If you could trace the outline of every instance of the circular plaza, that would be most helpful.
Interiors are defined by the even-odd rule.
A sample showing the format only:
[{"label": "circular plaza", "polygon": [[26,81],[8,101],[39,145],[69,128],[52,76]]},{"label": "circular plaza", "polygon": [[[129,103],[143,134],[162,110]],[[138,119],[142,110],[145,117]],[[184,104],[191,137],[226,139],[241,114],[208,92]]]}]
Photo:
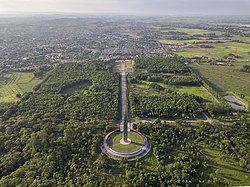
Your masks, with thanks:
[{"label": "circular plaza", "polygon": [[140,158],[144,157],[150,150],[151,148],[151,142],[147,140],[147,139],[142,133],[132,130],[131,129],[128,133],[128,141],[124,142],[123,139],[123,134],[120,130],[116,130],[105,136],[102,148],[103,153],[107,155],[109,157],[116,160],[123,160],[132,161],[136,159],[137,157]]}]

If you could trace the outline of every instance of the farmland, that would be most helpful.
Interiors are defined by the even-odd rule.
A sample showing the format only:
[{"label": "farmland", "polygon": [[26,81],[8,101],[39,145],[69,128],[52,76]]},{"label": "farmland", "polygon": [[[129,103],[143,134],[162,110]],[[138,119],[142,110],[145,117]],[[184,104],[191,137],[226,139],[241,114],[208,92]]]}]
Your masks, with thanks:
[{"label": "farmland", "polygon": [[[222,96],[229,95],[235,96],[237,98],[245,104],[245,110],[249,109],[250,96],[249,92],[250,86],[250,75],[242,71],[244,65],[250,65],[250,43],[249,28],[234,25],[234,28],[229,29],[222,26],[220,29],[209,28],[205,27],[195,28],[178,27],[156,28],[161,33],[161,37],[159,40],[166,50],[170,51],[179,56],[183,57],[188,61],[189,58],[194,63],[190,63],[189,67],[211,87]],[[207,101],[209,101],[209,97],[207,97],[197,89],[193,89],[193,93],[191,87],[180,87],[161,84],[165,89],[171,89],[181,93],[183,92],[191,93],[202,97]],[[242,114],[248,119],[250,118],[247,113]],[[136,90],[140,90],[137,86]]]},{"label": "farmland", "polygon": [[[218,38],[209,38],[209,34],[213,34],[215,36],[222,36],[223,33],[218,31],[215,32],[213,31],[198,29],[179,28],[176,28],[176,30],[163,30],[159,29],[162,35],[161,39],[159,41],[163,44],[185,44],[183,43],[191,44],[203,42],[211,42],[226,41],[230,41],[229,39],[224,37]],[[178,33],[182,36],[190,37],[190,39],[187,38],[183,39],[173,39],[173,35],[174,37],[177,33],[175,34],[170,32],[180,32]]]},{"label": "farmland", "polygon": [[[250,37],[248,36],[243,37],[241,33],[233,33],[229,34],[227,31],[221,32],[223,31],[206,30],[200,29],[180,28],[176,28],[173,30],[163,30],[159,27],[157,31],[161,32],[161,37],[159,40],[165,47],[166,49],[171,50],[171,46],[169,49],[169,45],[176,45],[172,51],[176,54],[182,56],[186,58],[201,57],[217,58],[218,59],[226,58],[230,54],[234,54],[238,59],[243,60],[250,60]],[[208,45],[205,48],[204,45]]]},{"label": "farmland", "polygon": [[200,64],[194,63],[196,64],[191,64],[190,67],[194,69],[195,72],[201,76],[212,86],[219,92],[222,94],[226,94],[226,92],[230,92],[231,91],[243,96],[248,100],[249,100],[250,92],[249,94],[250,86],[250,77],[247,73],[243,72],[240,71],[240,70],[244,64],[249,64],[249,62],[234,62],[233,65],[235,66],[215,66],[208,64],[204,63]]},{"label": "farmland", "polygon": [[16,96],[18,94],[22,94],[26,92],[32,92],[34,87],[40,83],[42,82],[42,80],[33,76],[35,75],[32,73],[23,73],[20,72],[16,73],[4,74],[1,82],[0,91],[0,102],[15,102],[19,100]]},{"label": "farmland", "polygon": [[193,48],[187,48],[183,51],[185,52],[177,52],[175,53],[179,55],[188,58],[197,57],[201,57],[203,56],[211,58],[218,58],[220,59],[226,56],[231,53],[239,56],[241,60],[248,59],[250,59],[250,53],[249,55],[250,49],[250,44],[240,43],[227,42],[225,43],[219,43],[213,44],[214,48],[202,48],[197,46]]}]

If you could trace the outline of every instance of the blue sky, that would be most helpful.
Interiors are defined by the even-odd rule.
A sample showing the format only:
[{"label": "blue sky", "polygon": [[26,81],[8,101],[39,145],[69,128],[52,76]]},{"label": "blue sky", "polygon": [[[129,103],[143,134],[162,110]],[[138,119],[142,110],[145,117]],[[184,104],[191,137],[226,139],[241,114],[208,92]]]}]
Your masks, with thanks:
[{"label": "blue sky", "polygon": [[55,12],[90,13],[110,13],[133,14],[147,14],[145,15],[162,14],[170,15],[175,14],[250,14],[250,0],[0,0],[0,12],[6,11],[10,11],[14,12],[16,11],[31,12]]}]

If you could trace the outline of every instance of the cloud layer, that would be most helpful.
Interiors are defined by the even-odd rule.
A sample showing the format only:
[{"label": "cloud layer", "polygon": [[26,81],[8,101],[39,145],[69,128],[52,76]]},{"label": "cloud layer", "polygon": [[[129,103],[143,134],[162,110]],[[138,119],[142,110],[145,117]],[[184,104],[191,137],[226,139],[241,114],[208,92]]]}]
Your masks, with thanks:
[{"label": "cloud layer", "polygon": [[37,12],[45,12],[49,11],[64,12],[91,13],[106,13],[139,14],[164,14],[168,15],[175,14],[238,14],[250,14],[250,0],[0,0],[0,11],[14,11]]}]

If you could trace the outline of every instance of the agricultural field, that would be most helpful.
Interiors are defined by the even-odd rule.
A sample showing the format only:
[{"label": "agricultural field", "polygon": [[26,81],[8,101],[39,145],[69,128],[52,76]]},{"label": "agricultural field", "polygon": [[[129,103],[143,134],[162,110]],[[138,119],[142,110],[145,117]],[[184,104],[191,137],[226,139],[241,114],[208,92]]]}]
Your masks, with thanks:
[{"label": "agricultural field", "polygon": [[233,66],[216,66],[204,63],[199,63],[201,64],[194,63],[189,66],[199,75],[203,78],[217,91],[223,95],[224,95],[228,92],[233,92],[239,95],[240,96],[244,96],[245,99],[249,101],[250,93],[249,94],[250,86],[250,78],[249,73],[241,72],[240,70],[242,69],[243,65],[249,64],[250,62],[235,62],[234,61]]},{"label": "agricultural field", "polygon": [[174,30],[163,30],[160,28],[158,28],[159,31],[163,33],[171,31],[176,31],[186,33],[190,35],[198,35],[207,34],[213,32],[211,33],[221,34],[221,32],[214,32],[207,30],[199,29],[183,28],[177,28]]},{"label": "agricultural field", "polygon": [[225,42],[227,43],[223,43],[209,44],[215,47],[213,48],[202,48],[197,46],[193,48],[185,48],[183,52],[177,52],[175,53],[179,55],[188,58],[197,57],[201,57],[203,56],[211,58],[216,58],[220,59],[225,57],[231,53],[231,54],[238,55],[240,60],[249,60],[250,58],[250,44],[241,43],[231,42]]},{"label": "agricultural field", "polygon": [[175,40],[165,39],[161,39],[163,40],[158,40],[163,44],[182,44],[186,43],[189,44],[193,44],[199,42],[203,42],[206,40],[198,39],[184,40]]},{"label": "agricultural field", "polygon": [[[250,37],[247,36],[243,37],[242,34],[231,33],[219,31],[213,31],[200,29],[178,28],[174,30],[168,29],[164,30],[160,28],[155,29],[162,34],[159,40],[165,46],[167,50],[172,48],[175,50],[171,50],[176,54],[182,56],[186,58],[201,57],[203,56],[211,58],[219,58],[217,59],[226,58],[229,54],[233,54],[239,57],[238,59],[243,60],[250,60]],[[176,45],[177,48],[173,48],[173,46],[169,48],[169,45]],[[201,45],[209,45],[209,47],[199,46]],[[242,31],[243,33],[247,33],[246,31]]]},{"label": "agricultural field", "polygon": [[19,100],[20,99],[15,96],[18,94],[22,94],[26,92],[30,92],[34,91],[33,88],[37,85],[42,82],[42,79],[36,78],[33,73],[24,73],[18,72],[16,73],[4,74],[2,78],[1,84],[0,87],[0,102],[15,102]]},{"label": "agricultural field", "polygon": [[[204,42],[215,42],[222,41],[220,42],[230,41],[230,39],[228,38],[222,37],[223,33],[223,32],[216,31],[212,31],[199,29],[178,28],[175,30],[158,30],[160,31],[162,36],[160,40],[159,41],[163,44],[186,44],[192,44]],[[179,35],[180,35],[192,38],[190,39],[171,39],[174,34],[170,32],[179,32]],[[210,34],[213,34],[212,38],[209,37]],[[217,36],[221,36],[219,38],[215,37]],[[176,33],[177,37],[178,35],[177,33]]]}]

